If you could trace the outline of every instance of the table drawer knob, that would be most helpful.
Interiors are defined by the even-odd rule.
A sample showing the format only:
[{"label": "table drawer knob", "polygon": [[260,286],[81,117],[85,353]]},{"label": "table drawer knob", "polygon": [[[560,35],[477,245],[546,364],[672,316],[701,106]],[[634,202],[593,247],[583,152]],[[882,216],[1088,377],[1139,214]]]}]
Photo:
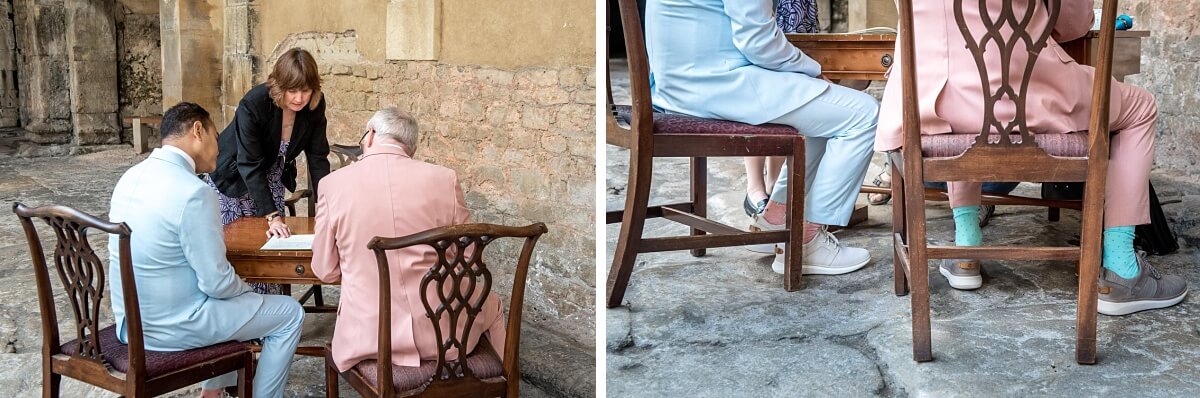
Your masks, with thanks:
[{"label": "table drawer knob", "polygon": [[881,65],[885,68],[887,68],[891,66],[893,62],[893,58],[891,54],[884,54],[881,58]]},{"label": "table drawer knob", "polygon": [[301,264],[297,264],[299,265],[296,265],[294,270],[297,275],[304,275],[305,270],[305,266]]}]

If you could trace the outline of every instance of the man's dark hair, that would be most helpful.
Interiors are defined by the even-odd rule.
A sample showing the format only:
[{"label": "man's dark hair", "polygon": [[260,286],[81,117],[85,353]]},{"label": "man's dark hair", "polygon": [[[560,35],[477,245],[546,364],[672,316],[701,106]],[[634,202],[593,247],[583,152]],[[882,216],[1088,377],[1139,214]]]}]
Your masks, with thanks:
[{"label": "man's dark hair", "polygon": [[160,139],[165,140],[186,133],[195,121],[200,121],[206,128],[212,125],[209,112],[202,107],[194,103],[186,102],[180,102],[169,109],[164,113],[160,130]]}]

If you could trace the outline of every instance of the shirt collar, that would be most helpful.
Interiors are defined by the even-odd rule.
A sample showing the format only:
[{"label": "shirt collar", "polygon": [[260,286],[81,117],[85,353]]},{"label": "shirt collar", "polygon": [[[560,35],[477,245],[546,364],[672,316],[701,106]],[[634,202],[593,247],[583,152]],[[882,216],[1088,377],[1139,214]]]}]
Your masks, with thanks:
[{"label": "shirt collar", "polygon": [[194,175],[196,169],[196,165],[194,159],[184,151],[177,147],[170,145],[163,145],[162,148],[167,151],[173,152],[183,157],[188,163],[191,167],[192,171]]}]

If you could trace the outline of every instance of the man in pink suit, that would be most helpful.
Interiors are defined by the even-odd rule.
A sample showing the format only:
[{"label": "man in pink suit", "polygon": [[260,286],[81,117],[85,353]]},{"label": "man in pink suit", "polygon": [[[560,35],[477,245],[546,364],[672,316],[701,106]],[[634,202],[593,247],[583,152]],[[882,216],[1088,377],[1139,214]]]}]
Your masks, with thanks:
[{"label": "man in pink suit", "polygon": [[[379,279],[376,258],[366,244],[375,236],[394,237],[405,236],[438,227],[466,223],[469,215],[455,170],[412,159],[418,140],[417,122],[412,116],[395,108],[386,108],[375,113],[367,124],[367,130],[360,142],[364,149],[360,160],[332,173],[323,180],[318,195],[312,269],[322,281],[342,283],[338,314],[331,346],[338,371],[345,371],[365,360],[375,360],[378,351]],[[420,281],[438,257],[431,247],[421,246],[387,252],[391,269],[392,337],[392,364],[414,367],[424,360],[436,360],[438,353],[432,322],[426,315],[421,300]],[[495,349],[504,347],[505,327],[501,303],[493,294],[486,301],[471,330],[468,349],[473,351],[484,332]]]},{"label": "man in pink suit", "polygon": [[[1140,88],[1114,81],[1110,104],[1112,136],[1110,166],[1108,170],[1099,313],[1121,315],[1178,304],[1187,293],[1186,282],[1179,277],[1163,276],[1133,251],[1133,226],[1149,223],[1148,179],[1153,159],[1156,110],[1154,95]],[[978,131],[983,122],[983,92],[974,58],[956,24],[953,0],[913,1],[916,43],[918,96],[922,134]],[[1044,0],[1016,0],[1014,6],[1017,16],[1023,15],[1028,7],[1036,7],[1029,34],[1036,38],[1046,29],[1053,29],[1047,47],[1040,52],[1029,79],[1027,120],[1031,131],[1049,133],[1086,131],[1089,123],[1094,68],[1077,64],[1057,43],[1081,38],[1094,23],[1093,0],[1063,0],[1055,26],[1048,26],[1049,16]],[[980,183],[952,182],[948,187],[956,228],[956,245],[977,246],[983,242],[979,225]],[[898,62],[888,81],[882,101],[876,147],[879,152],[901,147],[902,94]],[[982,285],[977,261],[944,261],[938,269],[956,289],[974,289]],[[1003,6],[1001,0],[986,0],[987,10],[981,10],[978,2],[963,1],[964,19],[977,37],[985,32],[981,11],[997,19]],[[993,41],[984,55],[994,88],[1000,85],[1001,59]],[[1021,42],[1013,53],[1012,65],[1024,65],[1029,54]],[[1014,114],[1011,109],[999,109],[997,114]]]}]

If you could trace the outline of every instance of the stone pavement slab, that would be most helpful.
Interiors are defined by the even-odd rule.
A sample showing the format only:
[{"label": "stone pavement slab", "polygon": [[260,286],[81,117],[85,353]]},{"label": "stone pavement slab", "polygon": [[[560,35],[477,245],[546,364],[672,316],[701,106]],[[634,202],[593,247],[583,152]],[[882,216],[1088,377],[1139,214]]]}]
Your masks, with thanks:
[{"label": "stone pavement slab", "polygon": [[[736,248],[711,249],[704,258],[677,251],[639,255],[623,307],[607,310],[607,392],[613,397],[702,396],[1047,396],[1200,396],[1200,330],[1196,322],[1200,301],[1193,296],[1173,308],[1121,317],[1100,316],[1098,330],[1099,365],[1083,366],[1074,363],[1076,278],[1072,264],[1061,262],[984,262],[985,285],[976,291],[956,291],[931,266],[930,279],[934,362],[918,364],[912,360],[909,297],[895,297],[892,287],[890,206],[871,206],[868,222],[836,234],[843,243],[870,249],[873,262],[862,270],[842,276],[805,276],[801,291],[784,292],[781,277],[770,270],[771,257]],[[1164,206],[1183,247],[1175,254],[1149,257],[1163,273],[1181,275],[1195,287],[1200,281],[1196,244],[1200,237],[1200,178],[1155,172],[1154,182],[1163,201],[1178,201]],[[1002,206],[984,233],[986,244],[1038,244],[1067,245],[1078,239],[1078,211],[1064,211],[1062,221],[1050,224],[1042,208]],[[750,223],[740,207],[745,185],[741,159],[710,159],[710,215],[731,225],[743,228]],[[657,159],[651,203],[675,201],[688,197],[685,159]],[[623,206],[629,153],[609,145],[607,150],[606,209]],[[952,237],[952,217],[943,203],[928,205],[930,240],[946,244]],[[650,220],[645,228],[649,237],[687,234],[686,227],[660,220]],[[611,264],[619,223],[606,228],[608,270]],[[1019,192],[1036,195],[1036,185],[1023,184]]]}]

